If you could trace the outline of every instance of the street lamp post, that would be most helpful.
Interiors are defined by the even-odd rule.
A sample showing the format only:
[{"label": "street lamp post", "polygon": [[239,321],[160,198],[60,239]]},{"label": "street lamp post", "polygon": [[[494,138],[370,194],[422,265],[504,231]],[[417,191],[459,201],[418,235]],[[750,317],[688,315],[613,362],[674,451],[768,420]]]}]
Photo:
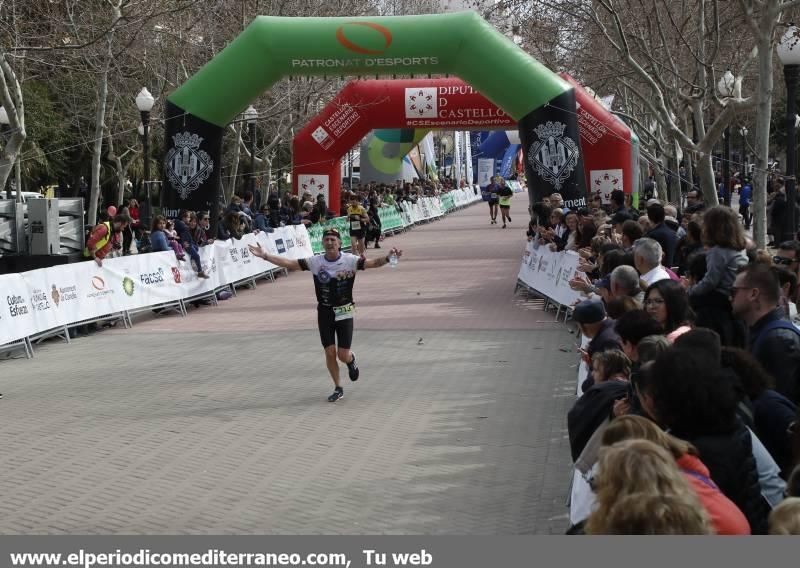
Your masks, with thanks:
[{"label": "street lamp post", "polygon": [[248,188],[254,196],[255,194],[255,170],[256,126],[258,117],[258,113],[254,107],[251,105],[244,111],[244,117],[247,123],[249,136],[251,157],[248,178]]},{"label": "street lamp post", "polygon": [[[8,130],[10,121],[9,120],[7,112],[4,107],[0,107],[0,130],[4,136]],[[11,186],[7,180],[6,191],[6,196],[9,201],[12,197],[11,192]]]},{"label": "street lamp post", "polygon": [[796,221],[795,208],[797,191],[795,174],[796,170],[796,121],[795,123],[797,85],[800,72],[800,41],[797,28],[791,22],[777,46],[777,53],[784,67],[784,74],[787,92],[786,131],[787,135],[785,183],[787,205],[781,240],[793,240],[796,232]]},{"label": "street lamp post", "polygon": [[150,113],[155,102],[153,97],[146,88],[143,87],[136,97],[136,106],[140,112],[141,120],[141,128],[140,132],[142,136],[143,150],[143,184],[145,191],[145,198],[141,221],[145,231],[149,231],[151,223],[151,208],[149,184],[150,183],[149,160],[149,127]]},{"label": "street lamp post", "polygon": [[740,130],[742,144],[741,149],[741,154],[740,158],[741,162],[742,183],[747,173],[746,145],[746,137],[749,132],[747,128],[743,126]]},{"label": "street lamp post", "polygon": [[[723,178],[724,196],[724,202],[726,206],[730,206],[731,200],[732,188],[730,182],[730,128],[728,125],[724,132],[722,174]],[[717,87],[720,95],[724,98],[729,98],[733,95],[735,79],[730,70],[727,70],[718,83]]]}]

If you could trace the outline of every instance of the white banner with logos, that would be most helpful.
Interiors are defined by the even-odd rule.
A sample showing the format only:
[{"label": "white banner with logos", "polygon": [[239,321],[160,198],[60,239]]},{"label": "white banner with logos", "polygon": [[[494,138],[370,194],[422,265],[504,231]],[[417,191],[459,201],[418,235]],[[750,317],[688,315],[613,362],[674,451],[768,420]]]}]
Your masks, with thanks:
[{"label": "white banner with logos", "polygon": [[530,288],[549,298],[558,304],[565,306],[571,306],[583,299],[579,292],[572,290],[569,285],[569,281],[575,276],[580,258],[578,254],[572,251],[560,252],[551,251],[548,245],[540,245],[535,240],[527,243],[519,272],[518,279]]},{"label": "white banner with logos", "polygon": [[454,172],[452,177],[456,184],[458,186],[463,174],[462,169],[462,139],[463,133],[457,130],[454,134]]},{"label": "white banner with logos", "polygon": [[278,228],[272,233],[247,234],[240,240],[217,241],[199,250],[202,267],[209,278],[199,278],[192,268],[188,259],[180,262],[172,251],[106,259],[101,267],[94,262],[67,264],[16,274],[0,275],[0,288],[4,304],[0,312],[0,345],[63,326],[103,316],[180,300],[211,292],[219,287],[264,274],[277,266],[252,255],[247,245],[259,244],[271,253],[295,259],[313,257],[308,231],[303,225]]},{"label": "white banner with logos", "polygon": [[482,188],[484,188],[490,184],[493,176],[495,165],[495,160],[491,158],[479,158],[477,161],[478,172],[477,179],[478,185]]},{"label": "white banner with logos", "polygon": [[450,192],[454,194],[454,202],[457,207],[461,207],[477,201],[481,201],[482,197],[480,192],[471,187],[468,187]]},{"label": "white banner with logos", "polygon": [[8,343],[34,334],[38,331],[36,316],[31,302],[27,284],[20,274],[0,275],[0,290],[2,290],[2,309],[0,313],[0,344]]}]

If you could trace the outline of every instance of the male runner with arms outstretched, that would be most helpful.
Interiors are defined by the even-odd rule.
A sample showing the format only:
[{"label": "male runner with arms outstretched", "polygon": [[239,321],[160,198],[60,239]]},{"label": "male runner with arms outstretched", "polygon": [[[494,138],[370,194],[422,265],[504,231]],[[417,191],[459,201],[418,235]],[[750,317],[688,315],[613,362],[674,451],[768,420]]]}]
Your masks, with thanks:
[{"label": "male runner with arms outstretched", "polygon": [[251,253],[271,263],[289,270],[309,270],[313,275],[318,305],[318,324],[320,336],[326,357],[326,364],[336,389],[328,398],[328,402],[334,402],[343,397],[344,391],[340,384],[339,369],[337,358],[337,342],[338,344],[338,360],[347,364],[350,380],[355,381],[359,376],[355,355],[350,349],[352,343],[354,307],[352,292],[356,271],[384,266],[392,255],[401,256],[403,252],[393,247],[387,256],[367,260],[363,257],[341,252],[341,238],[338,230],[329,227],[323,234],[324,255],[319,255],[304,259],[294,260],[267,253],[259,246],[249,245]]}]

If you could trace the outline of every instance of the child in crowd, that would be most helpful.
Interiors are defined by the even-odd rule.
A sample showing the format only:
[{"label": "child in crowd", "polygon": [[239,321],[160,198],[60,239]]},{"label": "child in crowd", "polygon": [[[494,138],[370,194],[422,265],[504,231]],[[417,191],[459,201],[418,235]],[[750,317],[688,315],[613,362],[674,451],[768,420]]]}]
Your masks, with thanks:
[{"label": "child in crowd", "polygon": [[154,218],[152,224],[150,237],[152,252],[157,252],[166,251],[172,249],[179,260],[184,260],[185,256],[185,252],[175,239],[170,239],[166,229],[169,222],[164,217],[159,215]]},{"label": "child in crowd", "polygon": [[185,252],[181,244],[178,239],[177,231],[175,229],[173,220],[166,220],[165,225],[163,230],[166,236],[169,245],[175,253],[177,258],[182,261],[185,257]]},{"label": "child in crowd", "polygon": [[692,285],[685,277],[682,282],[687,289],[691,304],[704,307],[697,315],[695,323],[698,327],[706,327],[719,333],[724,345],[735,346],[745,346],[745,335],[741,325],[734,320],[731,307],[730,296],[737,271],[749,262],[745,251],[746,245],[745,234],[737,216],[729,207],[718,206],[710,209],[703,215],[702,240],[707,249],[705,256],[706,272],[699,281]]}]

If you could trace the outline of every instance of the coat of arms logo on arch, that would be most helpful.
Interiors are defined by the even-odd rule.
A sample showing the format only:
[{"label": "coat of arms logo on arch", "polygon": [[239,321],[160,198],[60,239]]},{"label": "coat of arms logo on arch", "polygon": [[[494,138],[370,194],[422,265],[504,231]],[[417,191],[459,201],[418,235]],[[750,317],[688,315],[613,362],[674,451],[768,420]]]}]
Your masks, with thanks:
[{"label": "coat of arms logo on arch", "polygon": [[204,139],[198,135],[187,132],[183,132],[173,136],[174,145],[168,152],[164,160],[165,172],[171,184],[177,189],[181,199],[185,199],[203,183],[209,178],[214,168],[214,162],[206,151],[199,149]]},{"label": "coat of arms logo on arch", "polygon": [[568,136],[564,136],[565,124],[558,122],[549,121],[545,124],[541,124],[535,128],[535,133],[539,139],[532,144],[528,153],[528,161],[537,174],[554,186],[555,190],[560,190],[564,181],[569,178],[576,166],[580,155],[579,147],[574,140]]}]

